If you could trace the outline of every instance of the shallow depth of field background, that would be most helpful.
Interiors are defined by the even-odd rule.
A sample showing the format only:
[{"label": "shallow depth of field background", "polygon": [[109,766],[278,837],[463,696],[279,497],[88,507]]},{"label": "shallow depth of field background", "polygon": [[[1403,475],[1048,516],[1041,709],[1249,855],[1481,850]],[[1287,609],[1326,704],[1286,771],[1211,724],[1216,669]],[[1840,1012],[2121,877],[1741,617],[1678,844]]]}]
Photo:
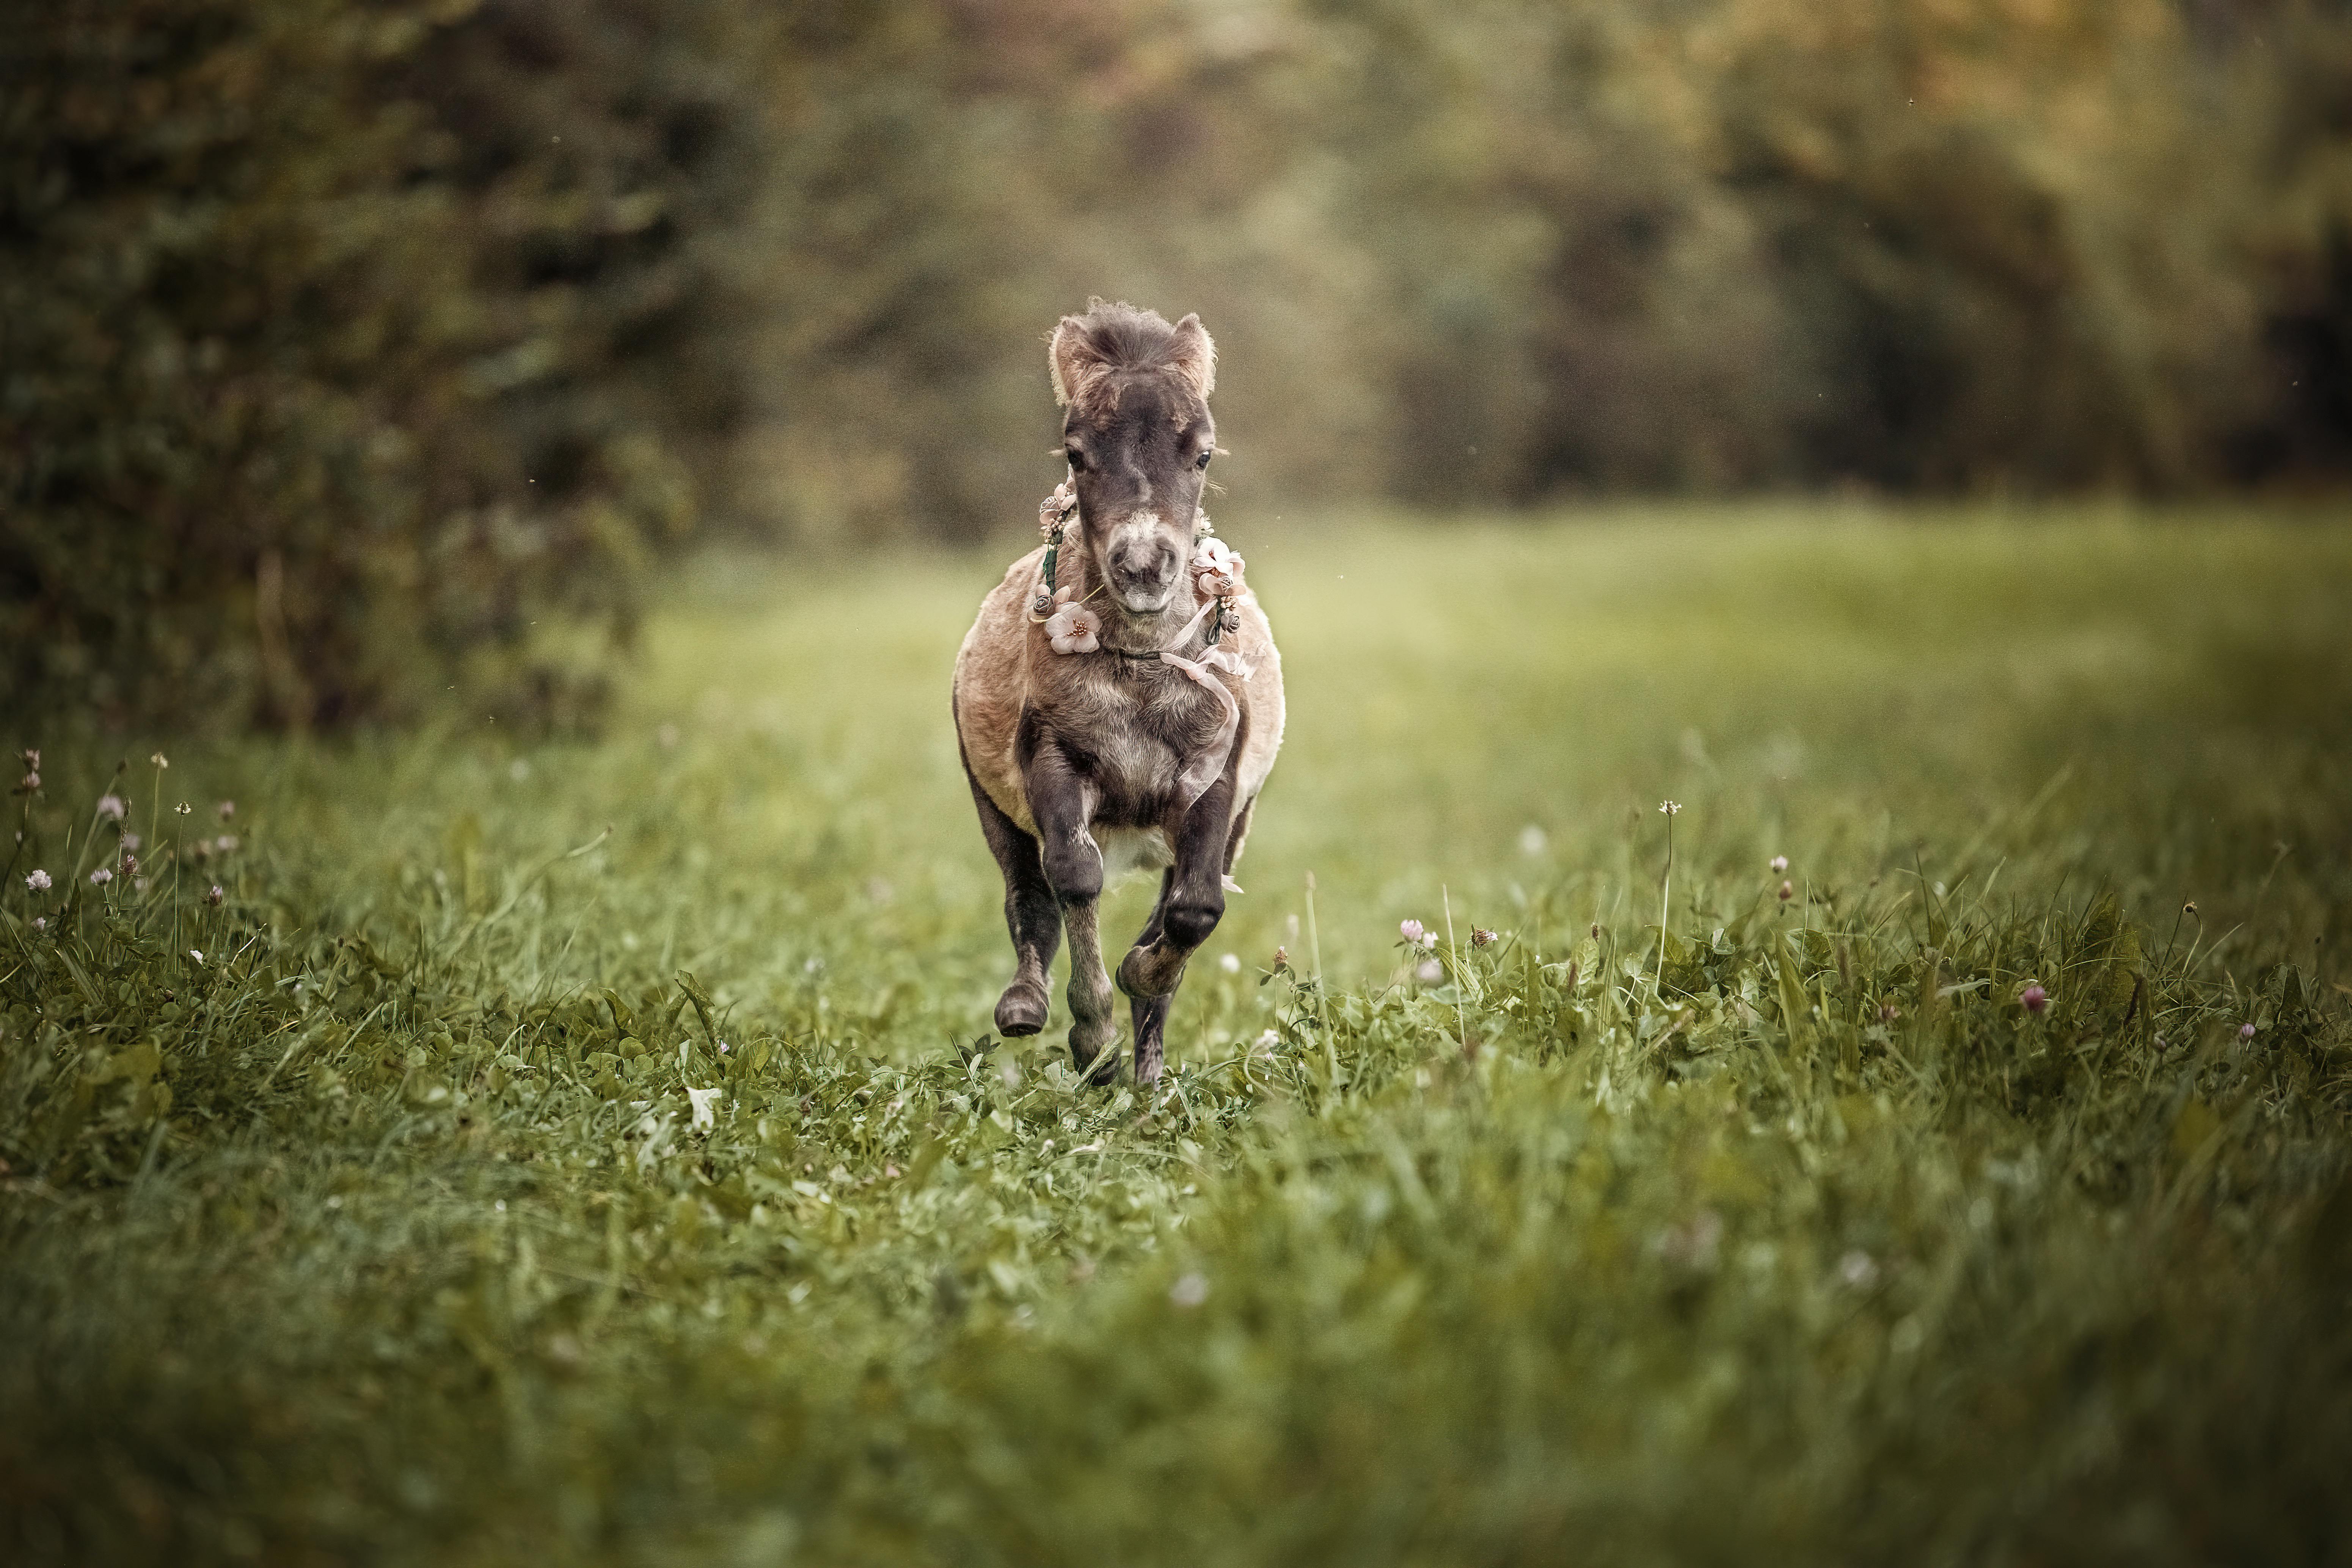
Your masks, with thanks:
[{"label": "shallow depth of field background", "polygon": [[[0,44],[0,742],[24,750],[0,921],[0,1554],[12,1562],[1179,1563],[2342,1560],[2352,1418],[2352,637],[2351,18],[2324,4],[919,5],[140,0],[45,6]],[[1043,334],[1095,292],[1203,317],[1221,346],[1216,515],[1283,644],[1292,724],[1227,912],[1177,999],[1160,1093],[1078,1089],[1054,1024],[1029,1042],[986,1032],[1011,957],[946,714],[952,650],[1059,472]],[[1108,898],[1107,946],[1141,923],[1147,887]]]}]

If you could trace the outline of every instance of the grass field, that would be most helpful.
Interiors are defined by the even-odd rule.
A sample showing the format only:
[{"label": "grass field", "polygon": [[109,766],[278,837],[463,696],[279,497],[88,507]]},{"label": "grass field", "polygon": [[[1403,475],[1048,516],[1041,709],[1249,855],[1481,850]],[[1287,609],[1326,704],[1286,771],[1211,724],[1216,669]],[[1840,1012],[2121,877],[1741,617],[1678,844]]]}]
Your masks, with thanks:
[{"label": "grass field", "polygon": [[[1395,519],[1234,526],[1285,649],[1293,722],[1228,914],[1179,996],[1159,1096],[1076,1088],[1059,1044],[984,1037],[1011,956],[946,717],[947,665],[999,558],[921,557],[803,570],[707,562],[671,593],[604,741],[531,745],[478,713],[409,736],[331,743],[40,735],[43,782],[0,908],[0,1558],[11,1563],[1219,1563],[2343,1562],[2352,1557],[2352,1042],[2344,959],[2352,917],[2352,531],[2252,515],[1890,515],[1799,507],[1414,529]],[[144,879],[90,884],[121,827],[92,817],[119,755]],[[1433,981],[1397,944],[1404,918],[1444,931]],[[1146,889],[1128,887],[1106,920],[1106,948],[1141,922]]]}]

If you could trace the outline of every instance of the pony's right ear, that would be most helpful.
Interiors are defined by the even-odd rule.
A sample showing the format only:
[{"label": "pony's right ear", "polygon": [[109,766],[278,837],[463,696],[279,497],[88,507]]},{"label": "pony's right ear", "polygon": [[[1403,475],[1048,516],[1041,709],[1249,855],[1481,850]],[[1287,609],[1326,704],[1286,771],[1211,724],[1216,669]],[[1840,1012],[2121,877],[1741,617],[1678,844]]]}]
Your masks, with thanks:
[{"label": "pony's right ear", "polygon": [[1052,335],[1049,351],[1049,365],[1056,404],[1061,407],[1086,399],[1107,374],[1108,364],[1092,341],[1085,321],[1077,316],[1064,316]]}]

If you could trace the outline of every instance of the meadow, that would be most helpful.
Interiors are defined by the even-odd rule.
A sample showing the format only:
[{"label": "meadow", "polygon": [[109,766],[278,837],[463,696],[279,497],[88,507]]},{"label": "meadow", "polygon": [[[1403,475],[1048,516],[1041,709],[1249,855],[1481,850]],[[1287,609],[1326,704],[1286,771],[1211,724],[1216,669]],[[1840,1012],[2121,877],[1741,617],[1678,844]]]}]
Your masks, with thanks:
[{"label": "meadow", "polygon": [[[1178,997],[1159,1092],[1076,1085],[1060,1036],[1003,1043],[986,1033],[1011,953],[947,719],[947,667],[1004,553],[698,563],[665,592],[603,736],[550,742],[469,711],[413,732],[326,739],[23,733],[42,753],[0,910],[0,1557],[11,1563],[1165,1563],[2343,1562],[2352,1558],[2352,1043],[2344,956],[2352,923],[2352,531],[2260,510],[1900,510],[1796,502],[1727,510],[1616,507],[1543,519],[1250,518],[1228,528],[1283,643],[1293,718],[1229,910]],[[1143,920],[1140,883],[1109,900],[1107,950]]]}]

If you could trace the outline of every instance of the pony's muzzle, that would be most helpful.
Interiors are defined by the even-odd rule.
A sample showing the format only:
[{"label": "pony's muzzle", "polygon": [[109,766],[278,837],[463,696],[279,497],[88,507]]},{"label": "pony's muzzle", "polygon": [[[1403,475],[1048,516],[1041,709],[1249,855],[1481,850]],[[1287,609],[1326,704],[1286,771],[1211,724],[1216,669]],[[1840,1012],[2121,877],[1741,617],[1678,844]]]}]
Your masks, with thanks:
[{"label": "pony's muzzle", "polygon": [[1181,573],[1181,554],[1155,514],[1145,514],[1115,529],[1103,555],[1110,589],[1130,613],[1153,613],[1166,608]]}]

